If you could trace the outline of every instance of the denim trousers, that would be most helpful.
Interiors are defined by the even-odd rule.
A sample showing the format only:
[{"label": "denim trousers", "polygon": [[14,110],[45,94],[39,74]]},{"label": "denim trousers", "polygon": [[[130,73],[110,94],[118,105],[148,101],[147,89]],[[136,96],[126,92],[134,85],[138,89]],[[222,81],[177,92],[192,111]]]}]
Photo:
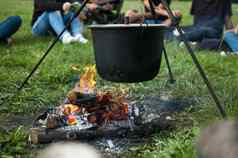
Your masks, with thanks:
[{"label": "denim trousers", "polygon": [[238,53],[238,35],[233,32],[226,32],[224,35],[224,40],[228,45],[231,49],[232,51]]},{"label": "denim trousers", "polygon": [[145,19],[144,22],[146,24],[159,24],[163,23],[163,21],[158,19]]},{"label": "denim trousers", "polygon": [[1,22],[0,23],[0,40],[5,40],[10,37],[20,28],[22,21],[20,17],[18,16],[11,16],[9,17],[5,20]]},{"label": "denim trousers", "polygon": [[[68,20],[71,19],[74,15],[74,13],[73,12],[69,12],[66,14],[61,14],[61,12],[59,11],[54,11],[48,12],[46,11],[39,17],[33,25],[32,30],[32,34],[36,36],[46,36],[52,34],[52,33],[58,35],[62,32],[65,27]],[[71,34],[74,36],[81,33],[83,30],[83,26],[79,20],[78,18],[74,18],[71,24],[69,29],[65,31],[61,38],[61,40],[65,33],[66,34]]]},{"label": "denim trousers", "polygon": [[183,29],[185,33],[185,38],[189,41],[194,41],[199,42],[207,38],[209,39],[214,38],[221,38],[223,30],[224,22],[221,17],[207,16],[195,16],[194,19],[194,25],[192,26],[183,27]]}]

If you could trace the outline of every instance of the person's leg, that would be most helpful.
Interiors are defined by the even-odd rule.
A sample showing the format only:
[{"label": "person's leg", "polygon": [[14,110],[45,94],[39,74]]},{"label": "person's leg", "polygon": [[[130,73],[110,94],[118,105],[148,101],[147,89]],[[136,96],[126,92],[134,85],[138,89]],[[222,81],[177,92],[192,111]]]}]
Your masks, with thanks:
[{"label": "person's leg", "polygon": [[[62,16],[60,11],[51,11],[53,12],[48,12],[49,16],[49,21],[50,25],[56,34],[59,35],[63,30],[66,26],[65,25],[64,20]],[[63,38],[64,34],[70,34],[68,30],[66,30],[62,36]]]},{"label": "person's leg", "polygon": [[[62,16],[60,11],[51,11],[53,12],[48,12],[49,16],[49,23],[51,27],[58,37],[62,31],[63,31],[66,26],[64,22],[64,20],[63,16]],[[60,38],[64,44],[66,44],[70,43],[74,41],[74,38],[73,38],[68,30],[66,30],[61,36]]]},{"label": "person's leg", "polygon": [[220,39],[222,36],[224,24],[224,20],[223,22],[222,18],[218,17],[210,16],[201,16],[197,18],[197,22],[196,26],[200,27],[201,29],[202,31],[203,29],[204,34],[203,38],[215,38]]},{"label": "person's leg", "polygon": [[[71,23],[70,28],[72,29],[70,29],[73,36],[78,35],[76,34],[81,34],[83,31],[83,26],[79,19],[78,18],[74,18],[72,22]],[[74,14],[73,12],[69,12],[68,14],[64,15],[64,23],[66,24],[68,20],[71,20],[69,19],[73,18]]]},{"label": "person's leg", "polygon": [[[202,38],[204,34],[203,30],[199,27],[195,26],[191,27],[189,29],[185,29],[184,32],[184,36],[186,39],[187,40],[192,42],[196,42],[201,41]],[[177,39],[182,40],[180,36],[177,37],[179,38]]]},{"label": "person's leg", "polygon": [[[89,41],[83,37],[82,33],[83,29],[83,25],[82,24],[79,20],[78,18],[74,18],[72,22],[71,21],[70,30],[72,34],[75,38],[75,41],[77,41],[81,43],[86,43]],[[74,14],[73,12],[70,12],[66,14],[63,17],[63,18],[65,25],[72,17],[73,19]]]},{"label": "person's leg", "polygon": [[51,28],[49,21],[49,16],[48,12],[44,12],[36,21],[33,25],[32,28],[32,34],[35,36],[48,36],[50,34]]},{"label": "person's leg", "polygon": [[226,32],[224,35],[224,40],[229,46],[232,50],[234,52],[238,53],[238,35],[237,35],[233,32]]},{"label": "person's leg", "polygon": [[185,36],[187,40],[195,42],[199,42],[203,40],[204,39],[219,39],[221,35],[217,32],[218,31],[214,29],[209,27],[198,26],[196,27],[192,30],[189,32],[187,32],[186,31]]},{"label": "person's leg", "polygon": [[11,36],[20,28],[22,21],[20,17],[18,16],[13,16],[9,17],[4,21],[0,23],[0,38],[1,40],[5,40]]},{"label": "person's leg", "polygon": [[145,19],[144,22],[146,24],[160,24],[164,22],[162,20],[154,19]]},{"label": "person's leg", "polygon": [[194,31],[195,27],[195,25],[191,25],[187,26],[183,26],[181,27],[184,32],[184,33]]},{"label": "person's leg", "polygon": [[[181,26],[183,32],[185,36],[187,39],[188,41],[189,39],[189,38],[190,35],[185,35],[192,32],[196,31],[197,27],[196,28],[197,24],[197,20],[198,21],[196,16],[194,16],[193,19],[193,24],[191,25],[185,26]],[[178,40],[181,40],[180,35],[180,34],[177,30],[176,28],[173,32],[173,34],[176,38],[177,37]],[[187,36],[189,36],[187,37],[186,36]]]},{"label": "person's leg", "polygon": [[186,28],[185,35],[186,39],[190,41],[201,41],[206,38],[221,38],[223,29],[222,30],[223,26],[222,21],[220,21],[220,18],[213,17],[207,16],[201,16],[197,17],[198,16],[194,17],[194,27]]}]

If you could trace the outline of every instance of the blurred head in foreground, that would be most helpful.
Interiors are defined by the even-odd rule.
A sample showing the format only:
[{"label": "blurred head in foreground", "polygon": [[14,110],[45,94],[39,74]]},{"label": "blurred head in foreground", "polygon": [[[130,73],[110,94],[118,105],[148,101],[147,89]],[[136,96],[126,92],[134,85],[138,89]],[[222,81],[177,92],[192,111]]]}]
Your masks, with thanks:
[{"label": "blurred head in foreground", "polygon": [[197,150],[199,158],[237,158],[238,156],[238,121],[224,121],[226,122],[222,122],[214,124],[205,129],[202,133],[198,141],[197,148]]},{"label": "blurred head in foreground", "polygon": [[86,144],[76,143],[55,143],[53,144],[52,144],[48,147],[40,152],[39,153],[37,157],[38,158],[99,158],[101,157],[99,153],[93,147]]}]

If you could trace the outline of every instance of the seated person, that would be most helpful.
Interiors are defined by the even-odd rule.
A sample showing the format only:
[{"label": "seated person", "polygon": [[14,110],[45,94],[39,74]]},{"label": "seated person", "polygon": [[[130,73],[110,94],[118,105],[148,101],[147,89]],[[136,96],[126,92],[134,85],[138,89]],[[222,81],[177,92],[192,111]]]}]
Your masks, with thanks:
[{"label": "seated person", "polygon": [[86,6],[87,9],[86,10],[84,13],[85,17],[82,19],[84,20],[88,23],[96,22],[96,23],[100,24],[115,23],[122,7],[123,0],[91,0]]},{"label": "seated person", "polygon": [[[150,24],[162,24],[160,23],[167,25],[167,26],[171,26],[172,24],[172,20],[171,20],[167,11],[165,7],[160,1],[161,0],[152,0],[153,7],[155,11],[155,18],[151,13],[151,8],[149,2],[149,0],[143,0],[145,11],[145,21],[143,22]],[[180,11],[178,10],[174,10],[176,11],[172,11],[175,17],[179,19],[181,19],[182,15]],[[167,0],[167,3],[170,4],[171,2],[171,0]]]},{"label": "seated person", "polygon": [[11,16],[9,17],[5,20],[1,22],[0,23],[0,41],[10,44],[12,40],[11,41],[11,36],[20,28],[22,21],[20,17],[18,16]]},{"label": "seated person", "polygon": [[[156,24],[163,24],[169,27],[165,32],[164,35],[164,39],[168,40],[172,40],[174,36],[173,35],[173,31],[174,29],[172,21],[168,14],[166,9],[164,5],[159,1],[161,0],[152,0],[152,5],[155,12],[155,16],[152,14],[151,9],[149,2],[149,0],[143,0],[144,7],[145,9],[145,13],[143,14],[140,13],[136,10],[128,10],[125,15],[124,22],[125,23],[137,23]],[[175,10],[174,9],[173,14],[177,20],[181,20],[182,16],[181,12],[177,10]],[[170,1],[172,0],[167,0],[167,3],[170,4]]]},{"label": "seated person", "polygon": [[140,13],[138,12],[140,11],[133,9],[129,9],[131,10],[126,11],[123,23],[127,24],[132,23],[144,23],[144,21],[145,15]]},{"label": "seated person", "polygon": [[[170,19],[166,9],[160,1],[161,0],[152,0],[152,2],[153,8],[155,12],[155,16],[153,15],[152,15],[150,6],[149,1],[150,0],[143,0],[144,7],[145,13],[143,14],[139,13],[137,10],[128,10],[125,15],[125,16],[127,19],[128,23],[137,23],[156,24],[164,24],[168,26],[171,26],[172,24],[172,20]],[[182,17],[182,15],[180,11],[176,10],[172,12],[174,14],[176,18],[181,19]],[[168,4],[170,4],[170,0],[167,0]]]},{"label": "seated person", "polygon": [[[33,35],[38,36],[46,36],[52,33],[53,34],[59,35],[63,30],[66,26],[66,22],[73,17],[74,13],[70,11],[70,6],[71,8],[72,3],[69,2],[75,2],[72,0],[34,0],[34,11],[32,21],[32,31]],[[82,24],[79,20],[78,18],[74,18],[71,24],[71,27],[67,30],[61,35],[60,40],[65,44],[73,42],[86,43],[87,43],[88,40],[83,37],[82,32],[83,28]]]},{"label": "seated person", "polygon": [[[183,29],[185,33],[185,38],[190,41],[195,42],[201,42],[203,39],[207,39],[216,38],[220,39],[222,35],[224,26],[226,23],[226,28],[229,28],[231,24],[228,24],[231,16],[232,15],[231,6],[231,1],[229,0],[193,0],[192,2],[191,13],[194,17],[194,22],[193,26],[185,27]],[[175,33],[176,37],[180,34]]]},{"label": "seated person", "polygon": [[224,40],[229,47],[231,48],[232,52],[233,52],[237,54],[238,54],[238,26],[237,24],[236,28],[226,31],[224,35]]}]

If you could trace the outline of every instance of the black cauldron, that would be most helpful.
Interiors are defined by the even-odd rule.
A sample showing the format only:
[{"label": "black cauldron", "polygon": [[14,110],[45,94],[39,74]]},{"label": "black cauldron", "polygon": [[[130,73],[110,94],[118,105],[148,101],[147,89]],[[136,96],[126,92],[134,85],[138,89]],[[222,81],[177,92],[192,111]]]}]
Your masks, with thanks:
[{"label": "black cauldron", "polygon": [[94,50],[97,70],[100,76],[106,80],[117,82],[129,82],[127,83],[146,81],[153,79],[158,73],[160,68],[161,60],[161,56],[163,48],[163,31],[166,26],[162,25],[134,24],[113,24],[109,25],[92,25],[90,26],[92,33]]}]

